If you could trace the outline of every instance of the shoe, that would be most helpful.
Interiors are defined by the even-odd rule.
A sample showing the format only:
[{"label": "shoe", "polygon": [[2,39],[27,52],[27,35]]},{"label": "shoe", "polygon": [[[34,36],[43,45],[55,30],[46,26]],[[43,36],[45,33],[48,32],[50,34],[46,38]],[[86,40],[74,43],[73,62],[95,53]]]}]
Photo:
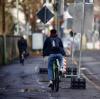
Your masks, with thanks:
[{"label": "shoe", "polygon": [[50,81],[48,87],[52,87],[53,83],[50,79]]}]

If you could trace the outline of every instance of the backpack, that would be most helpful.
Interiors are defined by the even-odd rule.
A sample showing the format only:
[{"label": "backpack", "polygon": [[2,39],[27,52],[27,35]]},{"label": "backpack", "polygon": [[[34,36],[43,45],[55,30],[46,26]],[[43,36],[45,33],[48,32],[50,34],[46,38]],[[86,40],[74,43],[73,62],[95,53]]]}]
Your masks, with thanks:
[{"label": "backpack", "polygon": [[58,49],[60,46],[59,42],[60,44],[60,42],[58,38],[56,37],[52,38],[54,37],[50,38],[51,40],[51,48],[54,49]]}]

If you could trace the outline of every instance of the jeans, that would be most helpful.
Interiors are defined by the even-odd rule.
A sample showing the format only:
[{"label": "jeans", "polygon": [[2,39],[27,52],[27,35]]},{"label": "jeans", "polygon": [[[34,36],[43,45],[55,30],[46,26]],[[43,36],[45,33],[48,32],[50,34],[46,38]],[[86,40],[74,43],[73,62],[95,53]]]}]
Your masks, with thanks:
[{"label": "jeans", "polygon": [[61,54],[51,54],[48,59],[48,78],[49,80],[53,80],[53,61],[56,59],[58,59],[60,63],[60,67],[62,65],[62,61],[63,57]]}]

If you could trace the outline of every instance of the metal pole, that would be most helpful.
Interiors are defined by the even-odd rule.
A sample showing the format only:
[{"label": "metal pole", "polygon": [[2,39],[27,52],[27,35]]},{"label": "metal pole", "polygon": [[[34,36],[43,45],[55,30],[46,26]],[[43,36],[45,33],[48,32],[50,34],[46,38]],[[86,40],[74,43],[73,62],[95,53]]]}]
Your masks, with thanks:
[{"label": "metal pole", "polygon": [[57,5],[58,3],[57,8],[57,24],[56,29],[57,27],[58,36],[61,37],[61,34],[60,31],[61,33],[60,28],[60,22],[62,14],[64,10],[63,6],[64,8],[64,0],[56,0]]},{"label": "metal pole", "polygon": [[6,1],[2,0],[2,31],[5,35],[5,2]]},{"label": "metal pole", "polygon": [[17,36],[19,33],[19,0],[16,0],[16,4],[17,12]]},{"label": "metal pole", "polygon": [[84,32],[84,27],[85,15],[85,0],[83,0],[83,11],[81,24],[81,34],[80,47],[80,53],[79,64],[78,77],[79,78],[80,78],[81,72],[81,66],[82,54],[82,36]]},{"label": "metal pole", "polygon": [[4,37],[3,47],[4,49],[4,64],[8,63],[7,62],[6,53],[6,40],[5,27],[5,2],[6,1],[2,0],[2,30]]},{"label": "metal pole", "polygon": [[73,37],[72,48],[72,64],[74,64],[74,49],[75,51],[74,46],[75,46],[74,43],[75,42],[74,37],[75,36],[73,32]]},{"label": "metal pole", "polygon": [[60,36],[60,31],[59,30],[60,26],[59,22],[60,18],[59,20],[60,12],[60,0],[56,0],[57,6],[57,11],[56,16],[57,20],[56,18],[57,22],[56,20],[57,24],[56,23],[57,26],[56,27],[59,38]]},{"label": "metal pole", "polygon": [[[73,30],[73,37],[72,48],[71,47],[72,51],[72,64],[74,64],[74,55],[75,47],[74,49],[75,43],[75,37],[74,39],[75,35]],[[76,3],[74,1],[74,7],[73,5],[74,11],[75,13],[75,5]]]},{"label": "metal pole", "polygon": [[[99,46],[100,44],[100,17],[98,23],[99,26],[98,26],[99,38]],[[99,48],[100,50],[100,47]]]}]

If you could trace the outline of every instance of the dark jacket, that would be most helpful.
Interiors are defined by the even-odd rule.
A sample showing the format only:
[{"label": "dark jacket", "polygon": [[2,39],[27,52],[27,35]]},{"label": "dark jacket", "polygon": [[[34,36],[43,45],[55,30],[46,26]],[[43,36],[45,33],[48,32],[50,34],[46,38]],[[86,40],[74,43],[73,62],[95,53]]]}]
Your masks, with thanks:
[{"label": "dark jacket", "polygon": [[63,54],[61,55],[66,56],[66,54],[64,50],[63,44],[60,38],[56,36],[57,37],[53,37],[55,38],[58,40],[59,44],[60,47],[56,49],[52,49],[51,39],[52,37],[50,37],[46,38],[46,39],[43,46],[43,56],[49,56],[51,54]]},{"label": "dark jacket", "polygon": [[21,52],[26,51],[27,47],[27,41],[25,39],[21,39],[19,40],[18,41],[18,46],[19,52]]}]

